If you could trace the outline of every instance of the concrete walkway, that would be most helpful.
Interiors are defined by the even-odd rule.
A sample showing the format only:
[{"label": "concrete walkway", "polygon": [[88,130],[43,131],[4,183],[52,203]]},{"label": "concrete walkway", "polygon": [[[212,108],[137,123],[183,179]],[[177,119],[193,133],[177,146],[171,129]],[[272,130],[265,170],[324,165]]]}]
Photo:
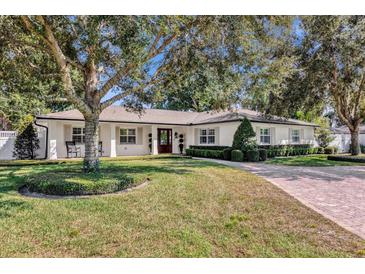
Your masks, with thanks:
[{"label": "concrete walkway", "polygon": [[262,177],[269,181],[297,199],[307,206],[352,232],[365,239],[365,166],[345,166],[323,167],[302,167],[292,166],[274,165],[259,163],[240,163],[220,160],[204,159],[215,162],[249,171]]}]

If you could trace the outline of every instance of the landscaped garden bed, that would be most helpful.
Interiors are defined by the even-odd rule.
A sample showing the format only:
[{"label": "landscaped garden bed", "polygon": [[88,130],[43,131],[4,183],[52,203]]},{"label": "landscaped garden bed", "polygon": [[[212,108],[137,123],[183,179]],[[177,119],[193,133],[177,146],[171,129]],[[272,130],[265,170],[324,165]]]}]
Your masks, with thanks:
[{"label": "landscaped garden bed", "polygon": [[[54,172],[50,177],[50,174],[44,174],[32,176],[26,176],[24,179],[24,185],[20,188],[32,192],[50,195],[68,196],[69,195],[93,195],[117,192],[136,185],[136,183],[132,177],[125,174],[119,173],[121,172],[104,170],[99,174],[86,174],[81,171],[64,171]],[[114,176],[109,176],[111,172]]]}]

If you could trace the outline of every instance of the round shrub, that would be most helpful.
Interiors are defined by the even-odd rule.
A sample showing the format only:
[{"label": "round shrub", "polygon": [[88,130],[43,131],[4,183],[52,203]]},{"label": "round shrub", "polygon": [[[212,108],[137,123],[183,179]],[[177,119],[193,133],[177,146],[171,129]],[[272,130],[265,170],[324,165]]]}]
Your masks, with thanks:
[{"label": "round shrub", "polygon": [[247,160],[251,162],[255,162],[259,161],[260,157],[259,156],[259,151],[257,150],[248,150],[246,153]]},{"label": "round shrub", "polygon": [[243,160],[243,155],[242,151],[238,150],[232,150],[231,153],[231,160],[237,162],[242,162]]},{"label": "round shrub", "polygon": [[59,195],[63,196],[72,195],[92,195],[116,192],[127,188],[133,185],[134,181],[133,178],[124,174],[115,174],[115,171],[111,172],[113,175],[108,174],[108,170],[101,174],[85,174],[81,172],[72,171],[70,172],[65,171],[63,172],[55,172],[51,174],[45,174],[34,176],[25,177],[25,185],[30,192],[34,192],[51,195]]},{"label": "round shrub", "polygon": [[259,160],[262,161],[266,161],[268,156],[267,150],[265,149],[260,149],[258,150],[259,154]]},{"label": "round shrub", "polygon": [[225,160],[229,160],[230,162],[231,158],[231,153],[233,149],[231,148],[227,148],[223,150],[223,159]]},{"label": "round shrub", "polygon": [[334,147],[329,146],[324,148],[324,153],[327,154],[334,154]]}]

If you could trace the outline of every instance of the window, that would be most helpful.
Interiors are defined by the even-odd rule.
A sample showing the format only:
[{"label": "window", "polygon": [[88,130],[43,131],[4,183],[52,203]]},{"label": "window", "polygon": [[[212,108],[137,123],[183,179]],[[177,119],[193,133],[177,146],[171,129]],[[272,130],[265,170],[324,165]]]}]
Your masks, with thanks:
[{"label": "window", "polygon": [[123,144],[136,144],[136,129],[120,129],[120,143]]},{"label": "window", "polygon": [[215,129],[200,129],[200,144],[215,144]]},{"label": "window", "polygon": [[73,127],[72,130],[72,141],[74,141],[74,142],[79,144],[84,143],[85,139],[85,129],[83,128],[77,127]]},{"label": "window", "polygon": [[291,134],[291,139],[292,143],[300,143],[300,133],[299,129],[292,129]]},{"label": "window", "polygon": [[268,128],[261,128],[260,131],[260,143],[263,144],[270,144],[271,142],[271,138],[270,129]]}]

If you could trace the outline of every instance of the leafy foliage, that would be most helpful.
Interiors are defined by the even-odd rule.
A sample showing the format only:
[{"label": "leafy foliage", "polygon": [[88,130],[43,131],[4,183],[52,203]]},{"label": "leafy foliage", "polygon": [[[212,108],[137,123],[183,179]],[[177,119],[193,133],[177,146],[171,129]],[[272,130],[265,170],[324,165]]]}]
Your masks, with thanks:
[{"label": "leafy foliage", "polygon": [[284,84],[285,88],[272,95],[268,112],[273,114],[289,116],[299,110],[305,110],[320,115],[330,106],[335,110],[338,117],[349,129],[352,135],[352,141],[351,150],[354,155],[359,153],[358,133],[359,125],[363,122],[365,111],[365,16],[303,16],[299,25],[303,35],[297,43],[286,43],[288,57],[294,56],[294,66],[286,66],[293,72],[291,76],[285,79]]},{"label": "leafy foliage", "polygon": [[256,135],[253,129],[250,121],[245,117],[242,121],[240,125],[238,127],[234,135],[233,140],[232,147],[233,149],[237,149],[243,151],[253,148],[256,146],[256,141],[252,139],[256,136]]},{"label": "leafy foliage", "polygon": [[258,150],[256,149],[252,149],[254,150],[247,150],[245,154],[246,157],[249,162],[258,162],[260,159],[260,155]]},{"label": "leafy foliage", "polygon": [[329,127],[327,119],[320,119],[322,120],[318,120],[320,125],[320,128],[316,128],[315,131],[315,136],[319,145],[319,146],[324,148],[328,146],[335,138],[333,136],[332,132]]},{"label": "leafy foliage", "polygon": [[[85,168],[98,171],[98,154],[96,150],[98,121],[100,111],[119,101],[133,111],[141,111],[145,105],[160,104],[168,108],[205,110],[206,109],[225,109],[231,106],[238,98],[236,93],[241,87],[243,79],[241,75],[256,66],[257,55],[251,53],[260,51],[257,45],[266,43],[276,35],[271,29],[285,21],[282,17],[250,16],[20,16],[6,16],[1,18],[0,44],[8,45],[2,51],[3,62],[13,69],[6,76],[6,86],[15,78],[19,67],[20,76],[19,80],[28,88],[38,84],[43,86],[42,90],[51,90],[55,98],[64,98],[85,116]],[[26,71],[30,63],[32,68]]]},{"label": "leafy foliage", "polygon": [[32,123],[29,123],[27,127],[19,134],[17,135],[14,146],[14,150],[13,155],[18,159],[24,160],[25,159],[35,159],[36,155],[36,150],[39,149],[39,140],[36,132],[34,128]]},{"label": "leafy foliage", "polygon": [[240,150],[232,150],[231,153],[231,160],[237,162],[242,162],[244,158],[243,152]]}]

